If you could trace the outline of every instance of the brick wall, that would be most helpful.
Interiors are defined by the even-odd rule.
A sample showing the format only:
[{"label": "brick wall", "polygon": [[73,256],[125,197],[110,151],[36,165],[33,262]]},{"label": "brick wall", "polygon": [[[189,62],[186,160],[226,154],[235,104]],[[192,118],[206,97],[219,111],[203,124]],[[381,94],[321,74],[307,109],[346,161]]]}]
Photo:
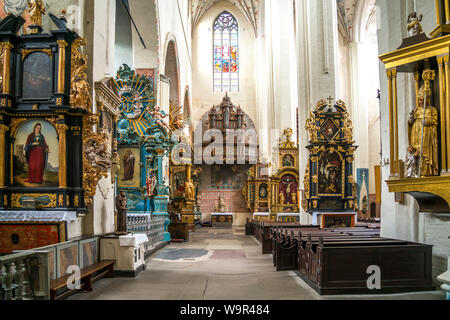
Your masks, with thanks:
[{"label": "brick wall", "polygon": [[248,212],[246,202],[241,190],[213,191],[206,191],[202,190],[200,194],[201,198],[201,212],[204,214],[208,214],[213,213],[218,200],[221,193],[223,195],[226,208],[226,212],[231,213],[239,213]]}]

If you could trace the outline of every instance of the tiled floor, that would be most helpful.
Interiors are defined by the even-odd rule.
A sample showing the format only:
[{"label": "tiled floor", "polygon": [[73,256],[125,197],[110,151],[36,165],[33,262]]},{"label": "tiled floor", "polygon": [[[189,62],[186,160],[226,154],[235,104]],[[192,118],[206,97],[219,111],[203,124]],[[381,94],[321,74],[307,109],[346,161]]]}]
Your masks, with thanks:
[{"label": "tiled floor", "polygon": [[440,291],[420,293],[389,295],[365,296],[320,296],[307,285],[293,272],[276,272],[273,267],[271,255],[262,255],[260,245],[252,236],[245,236],[243,229],[220,229],[202,228],[191,234],[191,241],[186,243],[174,243],[164,248],[147,262],[147,269],[135,278],[124,278],[102,279],[94,284],[92,292],[73,295],[68,299],[81,300],[89,300],[93,299],[104,300],[114,299],[127,300],[278,300],[300,300],[345,299],[353,300],[368,299],[399,299],[444,300],[444,293]]}]

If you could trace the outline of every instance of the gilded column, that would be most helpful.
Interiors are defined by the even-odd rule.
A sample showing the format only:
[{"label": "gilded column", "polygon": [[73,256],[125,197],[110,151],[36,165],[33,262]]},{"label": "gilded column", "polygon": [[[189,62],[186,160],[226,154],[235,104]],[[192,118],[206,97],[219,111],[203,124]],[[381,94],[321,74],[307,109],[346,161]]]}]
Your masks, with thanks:
[{"label": "gilded column", "polygon": [[389,128],[390,150],[390,174],[392,177],[395,173],[394,164],[394,131],[393,110],[393,102],[392,81],[392,70],[387,70],[388,87],[389,109]]},{"label": "gilded column", "polygon": [[444,69],[444,57],[438,57],[439,75],[439,86],[440,108],[440,114],[441,136],[441,148],[442,170],[443,172],[447,172],[449,163],[447,157],[447,136],[446,117],[447,111],[445,95],[446,91],[445,86],[446,80]]},{"label": "gilded column", "polygon": [[67,175],[66,148],[67,150],[66,143],[66,133],[68,129],[68,126],[64,124],[57,124],[56,126],[59,138],[59,173],[58,171],[59,177],[59,188],[67,188]]},{"label": "gilded column", "polygon": [[4,125],[5,124],[0,124],[0,153],[1,151],[0,160],[0,188],[4,188],[5,186],[6,166],[5,167],[6,144],[5,146],[6,140],[6,133],[8,130],[8,126]]},{"label": "gilded column", "polygon": [[447,170],[449,169],[450,161],[450,128],[447,127],[450,125],[450,62],[449,55],[445,56],[444,55],[445,73],[445,104],[444,102],[445,110],[445,122],[446,128],[445,139],[447,143],[446,142],[447,166]]},{"label": "gilded column", "polygon": [[450,23],[450,11],[449,0],[445,0],[445,10],[446,24],[449,23]]},{"label": "gilded column", "polygon": [[58,40],[59,50],[59,54],[58,75],[58,93],[60,94],[64,94],[65,92],[65,68],[66,52],[67,42],[63,40]]},{"label": "gilded column", "polygon": [[439,8],[440,4],[440,0],[436,0],[435,3],[436,1],[436,9],[437,25],[440,26],[442,24],[440,10]]},{"label": "gilded column", "polygon": [[11,53],[11,49],[15,47],[11,43],[7,42],[1,42],[0,46],[0,50],[4,51],[3,52],[3,71],[2,75],[3,79],[3,84],[2,93],[5,94],[9,95],[10,93],[10,86],[11,88],[10,79],[10,69]]},{"label": "gilded column", "polygon": [[399,173],[399,161],[398,163],[399,158],[398,141],[399,141],[398,130],[398,99],[397,94],[398,96],[397,89],[397,70],[394,68],[392,71],[392,80],[393,102],[393,110],[394,132],[394,173],[397,174]]}]

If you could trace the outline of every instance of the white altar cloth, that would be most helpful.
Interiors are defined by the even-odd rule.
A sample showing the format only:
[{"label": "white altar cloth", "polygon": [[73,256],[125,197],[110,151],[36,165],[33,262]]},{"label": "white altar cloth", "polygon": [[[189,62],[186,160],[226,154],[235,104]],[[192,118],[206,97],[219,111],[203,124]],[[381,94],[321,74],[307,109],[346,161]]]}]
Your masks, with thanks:
[{"label": "white altar cloth", "polygon": [[23,221],[32,222],[60,222],[64,221],[67,222],[71,222],[77,220],[77,213],[74,211],[0,211],[0,222],[25,222]]},{"label": "white altar cloth", "polygon": [[147,235],[145,234],[135,234],[133,235],[129,234],[131,235],[121,236],[119,238],[119,245],[122,246],[138,246],[148,241],[149,241]]}]

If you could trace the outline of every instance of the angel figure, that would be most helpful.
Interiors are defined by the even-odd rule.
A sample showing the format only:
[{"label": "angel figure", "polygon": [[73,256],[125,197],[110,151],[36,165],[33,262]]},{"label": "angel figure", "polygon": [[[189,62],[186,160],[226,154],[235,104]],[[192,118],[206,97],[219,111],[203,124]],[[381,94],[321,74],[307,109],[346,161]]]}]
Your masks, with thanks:
[{"label": "angel figure", "polygon": [[155,106],[154,109],[154,111],[149,111],[149,115],[150,113],[153,117],[156,124],[161,126],[165,128],[170,132],[170,128],[168,124],[164,122],[164,118],[168,117],[169,116],[165,114],[163,110],[162,112],[159,106]]}]

